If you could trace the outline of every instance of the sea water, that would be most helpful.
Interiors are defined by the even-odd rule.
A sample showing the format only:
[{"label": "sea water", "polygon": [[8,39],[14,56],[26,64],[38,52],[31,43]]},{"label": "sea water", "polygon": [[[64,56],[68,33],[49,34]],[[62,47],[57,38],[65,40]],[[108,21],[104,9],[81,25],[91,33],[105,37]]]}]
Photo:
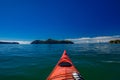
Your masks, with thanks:
[{"label": "sea water", "polygon": [[34,45],[26,44],[28,45],[16,44],[0,44],[0,80],[45,80],[52,70],[58,61],[62,54],[64,50],[67,50],[67,52],[73,63],[79,71],[84,78],[86,80],[120,80],[120,44],[109,44],[105,43],[107,44],[42,44]]}]

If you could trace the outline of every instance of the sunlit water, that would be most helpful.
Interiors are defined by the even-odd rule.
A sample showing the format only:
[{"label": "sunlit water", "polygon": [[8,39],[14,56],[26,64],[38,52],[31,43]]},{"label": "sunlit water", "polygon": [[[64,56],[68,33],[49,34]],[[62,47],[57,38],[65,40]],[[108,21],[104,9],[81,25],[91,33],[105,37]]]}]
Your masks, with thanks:
[{"label": "sunlit water", "polygon": [[64,50],[67,50],[67,52],[72,61],[76,67],[80,72],[85,79],[86,80],[120,80],[120,45],[118,44],[65,44],[67,45],[61,44],[49,44],[31,45],[27,45],[9,44],[11,45],[4,44],[0,44],[0,80],[45,80],[52,70],[61,56]]}]

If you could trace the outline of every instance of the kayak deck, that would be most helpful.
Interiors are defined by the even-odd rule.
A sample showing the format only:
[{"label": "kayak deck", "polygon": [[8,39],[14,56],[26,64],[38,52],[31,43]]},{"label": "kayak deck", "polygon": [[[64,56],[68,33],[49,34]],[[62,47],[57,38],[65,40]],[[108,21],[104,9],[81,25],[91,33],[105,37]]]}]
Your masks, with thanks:
[{"label": "kayak deck", "polygon": [[47,80],[83,80],[83,79],[78,71],[75,67],[70,59],[67,54],[65,50],[62,56],[53,70],[49,76],[48,76]]}]

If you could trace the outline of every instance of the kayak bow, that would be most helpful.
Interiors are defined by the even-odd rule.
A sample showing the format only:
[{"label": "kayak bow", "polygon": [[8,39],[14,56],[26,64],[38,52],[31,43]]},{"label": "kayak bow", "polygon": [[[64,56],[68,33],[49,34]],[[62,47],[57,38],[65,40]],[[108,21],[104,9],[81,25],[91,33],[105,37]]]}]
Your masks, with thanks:
[{"label": "kayak bow", "polygon": [[81,76],[77,69],[75,67],[72,62],[68,56],[66,52],[66,51],[65,49],[62,56],[53,70],[48,77],[47,80],[84,80]]}]

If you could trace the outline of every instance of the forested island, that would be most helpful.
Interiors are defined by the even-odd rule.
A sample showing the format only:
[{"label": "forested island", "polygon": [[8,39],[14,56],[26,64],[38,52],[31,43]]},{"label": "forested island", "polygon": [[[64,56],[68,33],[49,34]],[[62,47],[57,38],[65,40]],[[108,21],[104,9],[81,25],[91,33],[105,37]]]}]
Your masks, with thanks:
[{"label": "forested island", "polygon": [[20,44],[17,42],[6,42],[0,41],[0,44]]},{"label": "forested island", "polygon": [[32,44],[75,44],[71,41],[65,40],[57,40],[49,39],[44,41],[42,40],[35,40],[30,43]]},{"label": "forested island", "polygon": [[120,44],[120,40],[113,40],[109,41],[109,43],[114,44]]}]

